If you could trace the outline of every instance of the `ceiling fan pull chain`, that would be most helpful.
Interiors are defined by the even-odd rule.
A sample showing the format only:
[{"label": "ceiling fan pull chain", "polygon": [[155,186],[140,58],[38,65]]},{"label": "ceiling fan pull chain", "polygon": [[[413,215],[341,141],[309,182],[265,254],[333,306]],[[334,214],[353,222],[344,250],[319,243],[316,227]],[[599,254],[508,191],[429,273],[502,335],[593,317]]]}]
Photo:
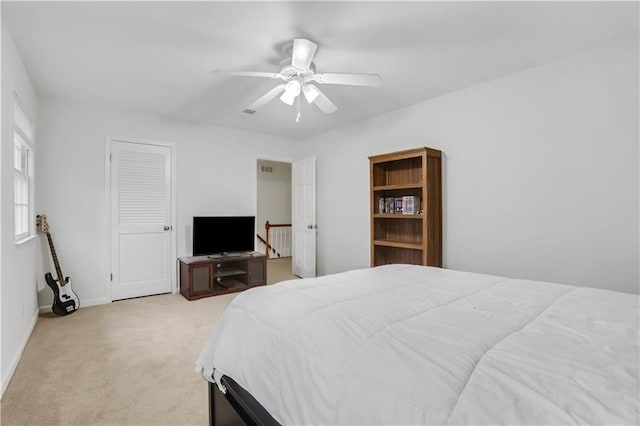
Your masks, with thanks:
[{"label": "ceiling fan pull chain", "polygon": [[300,120],[301,115],[300,110],[300,96],[301,98],[300,94],[297,98],[297,109],[296,122],[298,123]]}]

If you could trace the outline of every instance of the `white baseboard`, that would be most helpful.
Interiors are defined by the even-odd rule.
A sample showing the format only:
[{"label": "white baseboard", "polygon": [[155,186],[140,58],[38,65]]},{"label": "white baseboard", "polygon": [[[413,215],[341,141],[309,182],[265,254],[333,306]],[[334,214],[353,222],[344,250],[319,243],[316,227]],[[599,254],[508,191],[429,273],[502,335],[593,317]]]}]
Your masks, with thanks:
[{"label": "white baseboard", "polygon": [[[99,299],[81,300],[80,303],[80,309],[91,306],[106,304],[111,303],[111,300],[106,298],[97,298]],[[40,314],[52,312],[52,308],[49,304],[49,306],[39,306],[39,312]]]},{"label": "white baseboard", "polygon": [[8,371],[4,372],[2,376],[1,388],[0,399],[3,395],[13,375],[22,356],[23,352],[30,337],[37,322],[40,313],[36,311],[32,319],[27,331],[24,336],[9,366]]}]

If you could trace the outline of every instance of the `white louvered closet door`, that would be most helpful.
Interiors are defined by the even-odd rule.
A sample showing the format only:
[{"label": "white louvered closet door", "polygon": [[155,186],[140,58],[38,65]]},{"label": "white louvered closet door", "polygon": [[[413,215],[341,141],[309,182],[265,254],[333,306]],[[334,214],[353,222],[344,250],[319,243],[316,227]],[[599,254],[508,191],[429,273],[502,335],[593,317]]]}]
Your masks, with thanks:
[{"label": "white louvered closet door", "polygon": [[113,141],[111,147],[111,200],[112,300],[172,292],[171,225],[171,147],[165,146]]}]

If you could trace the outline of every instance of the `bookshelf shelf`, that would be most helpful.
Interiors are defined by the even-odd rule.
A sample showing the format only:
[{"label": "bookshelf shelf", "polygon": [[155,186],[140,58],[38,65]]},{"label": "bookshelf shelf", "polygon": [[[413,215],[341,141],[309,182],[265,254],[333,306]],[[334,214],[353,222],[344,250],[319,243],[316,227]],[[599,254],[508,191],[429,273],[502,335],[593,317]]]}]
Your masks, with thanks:
[{"label": "bookshelf shelf", "polygon": [[[393,263],[404,263],[442,267],[442,205],[441,182],[441,151],[425,147],[369,157],[370,163],[371,265],[375,266]],[[415,212],[411,214],[397,213],[398,211]]]},{"label": "bookshelf shelf", "polygon": [[401,241],[389,240],[374,240],[373,242],[374,246],[380,246],[389,247],[402,248],[414,250],[422,250],[423,247],[421,243],[409,243]]},{"label": "bookshelf shelf", "polygon": [[407,189],[420,189],[424,186],[420,183],[412,183],[410,184],[402,184],[390,185],[376,186],[371,189],[376,192],[381,191],[389,191]]},{"label": "bookshelf shelf", "polygon": [[373,215],[374,219],[415,219],[419,220],[423,219],[423,215],[419,214],[381,214],[377,213]]}]

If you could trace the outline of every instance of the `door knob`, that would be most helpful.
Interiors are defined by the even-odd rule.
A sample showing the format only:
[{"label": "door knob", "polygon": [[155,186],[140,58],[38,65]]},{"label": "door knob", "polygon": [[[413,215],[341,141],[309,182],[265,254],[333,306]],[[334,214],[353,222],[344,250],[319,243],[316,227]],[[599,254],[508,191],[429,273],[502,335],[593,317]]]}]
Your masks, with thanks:
[{"label": "door knob", "polygon": [[171,229],[171,226],[169,226],[165,225],[163,228],[164,231],[167,231]]}]

